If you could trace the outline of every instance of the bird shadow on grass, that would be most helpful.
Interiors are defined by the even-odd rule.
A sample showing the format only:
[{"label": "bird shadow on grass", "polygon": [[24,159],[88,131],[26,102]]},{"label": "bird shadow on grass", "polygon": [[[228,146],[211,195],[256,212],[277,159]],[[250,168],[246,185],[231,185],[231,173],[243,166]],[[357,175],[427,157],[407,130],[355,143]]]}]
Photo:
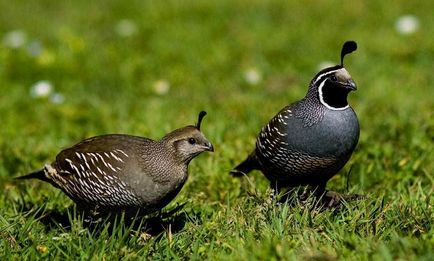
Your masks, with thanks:
[{"label": "bird shadow on grass", "polygon": [[73,227],[77,225],[89,230],[92,235],[98,235],[104,232],[112,233],[118,230],[122,225],[122,229],[143,232],[151,236],[157,236],[169,230],[172,233],[176,233],[184,228],[187,221],[192,218],[190,214],[182,210],[185,204],[180,204],[169,210],[150,215],[142,216],[137,215],[133,217],[126,217],[121,214],[109,214],[96,216],[92,216],[80,211],[74,205],[68,208],[60,211],[56,210],[47,210],[43,207],[31,211],[35,211],[34,218],[41,222],[45,226],[47,231],[55,229],[60,229],[66,232],[72,231]]}]

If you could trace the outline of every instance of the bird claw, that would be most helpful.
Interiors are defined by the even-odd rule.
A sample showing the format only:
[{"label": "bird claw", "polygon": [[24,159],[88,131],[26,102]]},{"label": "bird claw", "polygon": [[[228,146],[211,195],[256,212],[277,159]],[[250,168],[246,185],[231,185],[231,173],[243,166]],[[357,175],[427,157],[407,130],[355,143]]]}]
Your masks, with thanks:
[{"label": "bird claw", "polygon": [[351,194],[347,195],[332,191],[326,191],[321,198],[325,206],[331,208],[337,208],[341,207],[344,202],[350,201],[363,200],[368,199],[368,197],[363,195],[355,194]]}]

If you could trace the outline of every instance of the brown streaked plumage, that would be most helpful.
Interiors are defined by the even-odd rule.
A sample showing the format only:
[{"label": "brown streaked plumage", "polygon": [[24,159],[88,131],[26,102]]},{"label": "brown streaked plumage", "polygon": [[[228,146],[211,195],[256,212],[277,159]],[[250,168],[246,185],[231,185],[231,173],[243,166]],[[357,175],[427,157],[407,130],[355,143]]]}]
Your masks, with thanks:
[{"label": "brown streaked plumage", "polygon": [[164,136],[161,140],[155,141],[147,138],[121,134],[114,134],[92,137],[60,152],[53,163],[45,165],[43,169],[18,178],[23,179],[36,178],[50,183],[61,190],[75,202],[82,207],[100,212],[108,212],[121,210],[136,211],[143,213],[149,213],[160,209],[170,202],[179,192],[187,179],[188,171],[188,165],[192,159],[204,151],[214,151],[213,146],[203,134],[200,129],[201,122],[206,113],[200,112],[198,122],[195,126],[190,125],[173,131]]}]

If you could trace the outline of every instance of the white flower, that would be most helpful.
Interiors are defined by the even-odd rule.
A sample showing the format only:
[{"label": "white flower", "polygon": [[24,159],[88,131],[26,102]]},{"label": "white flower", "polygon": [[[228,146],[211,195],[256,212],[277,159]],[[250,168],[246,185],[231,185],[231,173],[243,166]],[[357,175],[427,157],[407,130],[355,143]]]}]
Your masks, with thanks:
[{"label": "white flower", "polygon": [[39,81],[34,84],[31,88],[30,92],[32,97],[37,98],[48,97],[51,93],[53,88],[51,83],[49,81],[43,80],[44,81]]},{"label": "white flower", "polygon": [[24,31],[20,30],[15,30],[7,33],[3,36],[3,40],[2,40],[4,45],[10,48],[16,49],[22,47],[27,41],[27,35]]},{"label": "white flower", "polygon": [[319,71],[326,68],[335,66],[336,64],[330,61],[323,61],[319,63],[317,67],[317,68]]},{"label": "white flower", "polygon": [[399,17],[395,24],[395,27],[398,33],[403,34],[405,35],[414,33],[415,32],[419,29],[419,20],[416,16],[412,15],[405,15],[400,17]]},{"label": "white flower", "polygon": [[254,85],[258,84],[262,79],[262,77],[259,71],[255,68],[248,68],[244,73],[244,77],[245,81],[249,84]]},{"label": "white flower", "polygon": [[60,93],[54,93],[49,97],[51,98],[49,98],[51,102],[55,104],[59,104],[63,103],[65,99],[63,95]]},{"label": "white flower", "polygon": [[128,37],[132,36],[136,34],[138,30],[136,23],[133,22],[133,21],[126,19],[118,21],[118,22],[115,27],[115,30],[118,35],[122,37]]},{"label": "white flower", "polygon": [[155,82],[154,81],[153,88],[154,92],[159,95],[162,95],[167,94],[170,89],[170,84],[167,80],[161,79],[163,80],[159,80]]}]

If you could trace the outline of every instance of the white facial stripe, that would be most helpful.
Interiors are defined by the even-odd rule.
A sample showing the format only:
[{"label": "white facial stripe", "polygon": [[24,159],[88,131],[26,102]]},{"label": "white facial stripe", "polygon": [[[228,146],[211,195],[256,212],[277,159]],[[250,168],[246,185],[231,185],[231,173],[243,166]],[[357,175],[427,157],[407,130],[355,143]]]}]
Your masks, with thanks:
[{"label": "white facial stripe", "polygon": [[333,107],[329,105],[325,102],[323,98],[323,94],[322,89],[325,83],[325,79],[324,82],[323,80],[318,88],[320,102],[329,109],[334,110],[344,110],[348,108],[349,106],[349,104],[348,104],[344,107],[338,107],[340,108]]},{"label": "white facial stripe", "polygon": [[322,74],[318,76],[314,82],[315,85],[319,80],[328,75],[336,72],[340,70],[341,69],[337,69],[335,70],[329,71]]}]

